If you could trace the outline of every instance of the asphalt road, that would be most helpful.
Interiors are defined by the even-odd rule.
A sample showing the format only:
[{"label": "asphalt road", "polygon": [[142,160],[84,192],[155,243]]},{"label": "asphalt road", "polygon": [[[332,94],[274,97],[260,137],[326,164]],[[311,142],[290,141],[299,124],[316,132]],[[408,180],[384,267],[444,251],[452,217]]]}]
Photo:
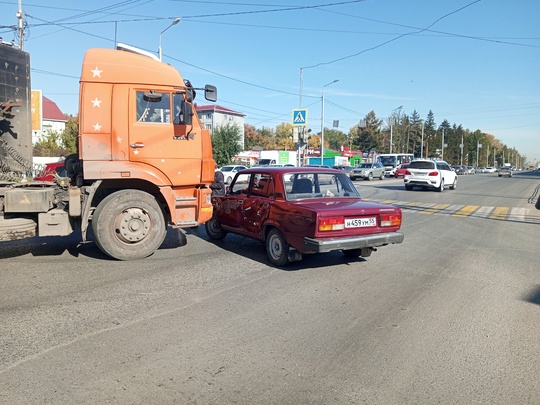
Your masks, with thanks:
[{"label": "asphalt road", "polygon": [[531,203],[539,196],[540,173],[523,173],[508,179],[490,175],[460,176],[457,191],[405,191],[400,180],[355,181],[364,199],[393,202],[403,208],[405,241],[401,245],[382,247],[368,259],[347,259],[339,252],[307,257],[285,270],[269,267],[262,244],[230,234],[220,243],[209,242],[202,227],[184,232],[170,231],[162,248],[150,258],[134,262],[117,262],[104,257],[92,243],[79,246],[77,234],[67,238],[40,238],[0,244],[0,404],[475,404],[540,404],[540,243],[540,214]]}]

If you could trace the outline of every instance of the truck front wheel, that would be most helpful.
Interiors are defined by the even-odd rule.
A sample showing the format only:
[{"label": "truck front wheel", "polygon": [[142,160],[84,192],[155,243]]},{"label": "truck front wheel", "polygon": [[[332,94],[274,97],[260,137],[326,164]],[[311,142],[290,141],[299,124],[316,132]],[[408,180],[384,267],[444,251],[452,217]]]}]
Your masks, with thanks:
[{"label": "truck front wheel", "polygon": [[163,213],[159,205],[153,196],[140,190],[122,190],[109,195],[101,201],[93,213],[92,222],[92,228],[96,245],[106,254],[118,260],[132,260],[145,258],[157,250],[165,238],[167,230]]}]

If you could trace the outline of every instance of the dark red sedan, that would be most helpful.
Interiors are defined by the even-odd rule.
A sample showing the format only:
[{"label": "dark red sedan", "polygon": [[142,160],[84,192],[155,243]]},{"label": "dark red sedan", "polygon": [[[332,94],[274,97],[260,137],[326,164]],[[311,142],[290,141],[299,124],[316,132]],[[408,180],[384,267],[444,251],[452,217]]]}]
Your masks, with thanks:
[{"label": "dark red sedan", "polygon": [[286,266],[289,262],[303,259],[301,254],[321,253],[339,250],[349,257],[367,257],[378,247],[402,242],[404,237],[399,231],[402,220],[401,208],[363,201],[346,173],[335,169],[283,167],[255,167],[237,173],[225,196],[213,197],[214,215],[206,224],[206,232],[211,239],[220,240],[229,232],[259,240],[265,243],[268,257],[271,263],[278,266]]}]

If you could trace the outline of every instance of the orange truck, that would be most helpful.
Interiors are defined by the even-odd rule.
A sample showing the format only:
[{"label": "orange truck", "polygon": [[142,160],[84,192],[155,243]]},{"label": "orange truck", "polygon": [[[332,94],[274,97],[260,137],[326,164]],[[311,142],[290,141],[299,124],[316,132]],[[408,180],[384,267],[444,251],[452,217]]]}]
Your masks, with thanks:
[{"label": "orange truck", "polygon": [[209,185],[213,182],[215,165],[209,132],[201,126],[193,105],[197,90],[201,90],[208,101],[216,101],[216,87],[208,85],[201,89],[194,88],[178,71],[151,54],[126,45],[120,45],[115,49],[90,49],[84,55],[80,83],[78,153],[67,157],[64,162],[68,181],[38,182],[29,180],[32,158],[29,55],[11,44],[0,43],[0,242],[38,236],[66,236],[79,228],[84,242],[91,226],[94,243],[106,254],[118,260],[131,260],[147,257],[157,250],[165,239],[168,227],[178,228],[198,226],[212,217],[211,191]]}]

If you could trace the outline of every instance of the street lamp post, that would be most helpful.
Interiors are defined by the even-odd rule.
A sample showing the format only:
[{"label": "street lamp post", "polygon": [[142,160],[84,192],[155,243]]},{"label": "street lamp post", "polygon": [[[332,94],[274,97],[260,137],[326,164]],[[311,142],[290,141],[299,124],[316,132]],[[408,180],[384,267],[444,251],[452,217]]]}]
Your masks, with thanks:
[{"label": "street lamp post", "polygon": [[479,140],[477,140],[477,148],[476,165],[478,168],[479,164],[479,149],[482,148],[482,144],[479,143]]},{"label": "street lamp post", "polygon": [[441,153],[441,160],[444,160],[444,126],[442,129],[442,136]]},{"label": "street lamp post", "polygon": [[321,145],[320,149],[321,159],[321,165],[325,164],[324,163],[324,111],[325,101],[324,92],[324,88],[330,85],[339,81],[339,79],[336,79],[329,83],[328,83],[322,87],[322,101],[321,122]]},{"label": "street lamp post", "polygon": [[422,119],[422,126],[421,143],[421,158],[423,158],[424,148],[424,122]]},{"label": "street lamp post", "polygon": [[175,18],[169,26],[162,31],[161,32],[159,38],[159,50],[158,48],[159,58],[161,62],[162,60],[162,34],[170,28],[180,22],[181,18]]}]

